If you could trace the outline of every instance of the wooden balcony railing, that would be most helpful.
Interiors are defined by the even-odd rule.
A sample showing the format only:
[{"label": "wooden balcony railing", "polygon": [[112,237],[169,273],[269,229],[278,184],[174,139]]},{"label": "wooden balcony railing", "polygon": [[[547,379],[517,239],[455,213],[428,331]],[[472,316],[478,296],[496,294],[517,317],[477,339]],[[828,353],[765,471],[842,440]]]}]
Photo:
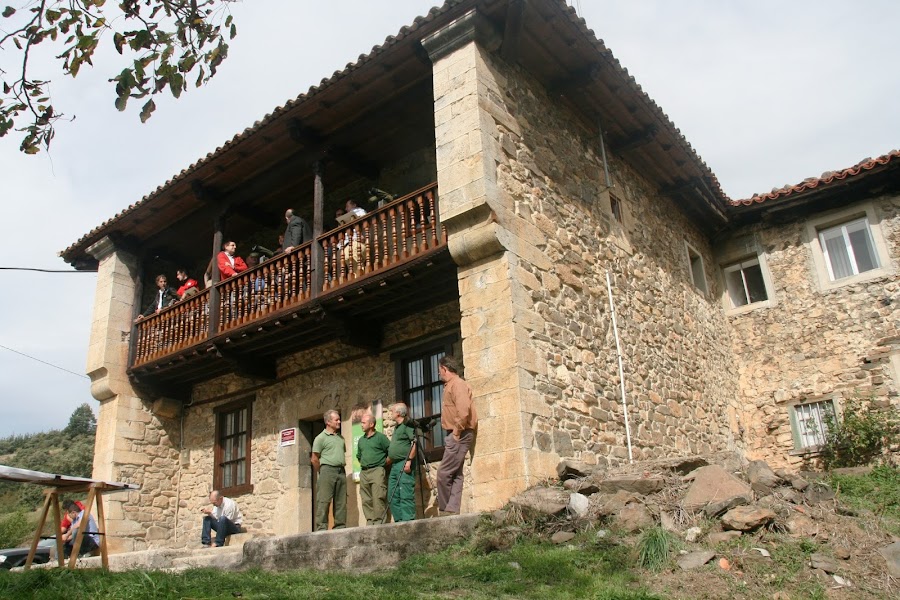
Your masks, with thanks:
[{"label": "wooden balcony railing", "polygon": [[[136,323],[135,328],[132,366],[139,366],[201,342],[209,337],[267,317],[289,307],[301,304],[317,296],[402,263],[422,253],[446,244],[446,234],[440,224],[436,184],[432,184],[392,202],[295,249],[291,253],[278,255],[258,266],[217,284],[218,311],[215,326],[210,328],[209,289]],[[316,272],[314,258],[317,253],[324,267]]]}]

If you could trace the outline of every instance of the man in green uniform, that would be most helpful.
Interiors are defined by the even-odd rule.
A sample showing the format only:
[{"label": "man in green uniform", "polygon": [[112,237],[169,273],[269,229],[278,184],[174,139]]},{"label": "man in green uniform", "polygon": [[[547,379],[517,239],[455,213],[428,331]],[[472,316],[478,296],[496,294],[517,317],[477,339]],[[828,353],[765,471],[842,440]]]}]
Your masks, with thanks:
[{"label": "man in green uniform", "polygon": [[387,462],[390,466],[388,493],[391,512],[395,522],[414,520],[416,515],[415,498],[415,432],[414,427],[407,418],[408,411],[406,405],[402,403],[398,403],[391,406],[391,413],[396,424],[388,452]]},{"label": "man in green uniform", "polygon": [[325,430],[315,438],[312,449],[311,462],[317,475],[316,514],[315,513],[316,531],[328,529],[328,510],[333,500],[334,529],[346,527],[347,509],[347,498],[345,464],[346,446],[340,431],[341,427],[341,420],[339,412],[335,410],[329,410],[324,414]]},{"label": "man in green uniform", "polygon": [[385,508],[387,494],[385,464],[388,453],[390,442],[386,436],[375,429],[375,419],[371,413],[367,412],[360,417],[364,436],[359,439],[356,457],[361,467],[360,480],[360,492],[363,510],[368,525],[381,524],[386,513]]}]

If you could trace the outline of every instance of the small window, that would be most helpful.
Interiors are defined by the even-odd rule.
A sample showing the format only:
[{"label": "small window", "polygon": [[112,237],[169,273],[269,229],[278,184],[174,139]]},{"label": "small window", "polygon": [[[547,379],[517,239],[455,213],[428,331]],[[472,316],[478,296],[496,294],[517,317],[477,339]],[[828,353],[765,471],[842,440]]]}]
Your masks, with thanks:
[{"label": "small window", "polygon": [[759,259],[753,258],[725,267],[724,272],[728,295],[732,309],[747,305],[768,300],[768,294]]},{"label": "small window", "polygon": [[825,444],[829,423],[835,423],[835,412],[833,400],[828,399],[819,401],[794,405],[790,409],[794,444],[795,450],[816,450]]},{"label": "small window", "polygon": [[707,288],[704,269],[704,265],[702,257],[695,249],[686,243],[688,258],[688,264],[693,285],[702,292],[706,294]]},{"label": "small window", "polygon": [[620,200],[614,195],[610,194],[610,207],[612,215],[615,221],[616,222],[621,225],[623,224],[623,220],[622,205]]},{"label": "small window", "polygon": [[867,218],[865,217],[819,231],[819,238],[830,280],[835,281],[879,268],[880,265]]},{"label": "small window", "polygon": [[224,493],[234,495],[251,492],[250,461],[252,410],[252,397],[216,408],[216,432],[214,488],[220,490]]}]

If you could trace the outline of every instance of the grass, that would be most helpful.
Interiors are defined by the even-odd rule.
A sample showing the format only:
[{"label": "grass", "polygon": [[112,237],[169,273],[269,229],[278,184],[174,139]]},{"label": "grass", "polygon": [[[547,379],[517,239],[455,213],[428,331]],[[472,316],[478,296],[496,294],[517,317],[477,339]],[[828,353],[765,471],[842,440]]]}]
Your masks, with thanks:
[{"label": "grass", "polygon": [[831,474],[830,478],[832,487],[836,492],[840,501],[858,511],[871,512],[881,518],[882,526],[890,533],[900,536],[900,467],[892,465],[882,465],[874,468],[870,473],[863,475],[847,475]]},{"label": "grass", "polygon": [[671,533],[658,526],[647,530],[642,535],[638,543],[638,564],[642,567],[652,571],[658,571],[665,566],[676,549],[677,540]]},{"label": "grass", "polygon": [[73,571],[53,569],[18,573],[0,572],[0,598],[115,598],[125,600],[168,598],[222,598],[271,599],[292,598],[333,599],[460,598],[487,599],[506,598],[565,599],[577,597],[598,600],[660,600],[638,584],[636,574],[631,570],[628,547],[596,540],[585,534],[572,542],[574,549],[533,539],[520,541],[507,551],[484,554],[470,548],[456,547],[437,554],[415,556],[393,570],[369,574],[327,573],[308,571],[272,573],[255,570],[234,572],[200,569],[177,573],[145,572],[107,573],[96,570]]}]

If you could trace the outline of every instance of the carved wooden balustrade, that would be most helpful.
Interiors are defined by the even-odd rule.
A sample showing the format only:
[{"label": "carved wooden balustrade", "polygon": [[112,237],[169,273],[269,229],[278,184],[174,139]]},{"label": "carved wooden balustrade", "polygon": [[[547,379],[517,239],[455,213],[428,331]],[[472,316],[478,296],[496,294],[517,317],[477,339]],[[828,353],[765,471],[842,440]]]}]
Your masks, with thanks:
[{"label": "carved wooden balustrade", "polygon": [[147,318],[142,319],[136,324],[135,333],[134,365],[143,364],[194,344],[207,338],[209,329],[209,290],[205,290]]},{"label": "carved wooden balustrade", "polygon": [[[132,366],[136,367],[197,344],[213,336],[253,322],[266,320],[269,316],[410,260],[424,252],[446,245],[446,234],[440,224],[437,197],[437,184],[431,184],[382,207],[298,247],[288,254],[277,255],[256,267],[216,284],[218,303],[217,320],[210,328],[209,289],[136,323],[135,327]],[[319,272],[313,266],[317,249],[324,266]]]}]

